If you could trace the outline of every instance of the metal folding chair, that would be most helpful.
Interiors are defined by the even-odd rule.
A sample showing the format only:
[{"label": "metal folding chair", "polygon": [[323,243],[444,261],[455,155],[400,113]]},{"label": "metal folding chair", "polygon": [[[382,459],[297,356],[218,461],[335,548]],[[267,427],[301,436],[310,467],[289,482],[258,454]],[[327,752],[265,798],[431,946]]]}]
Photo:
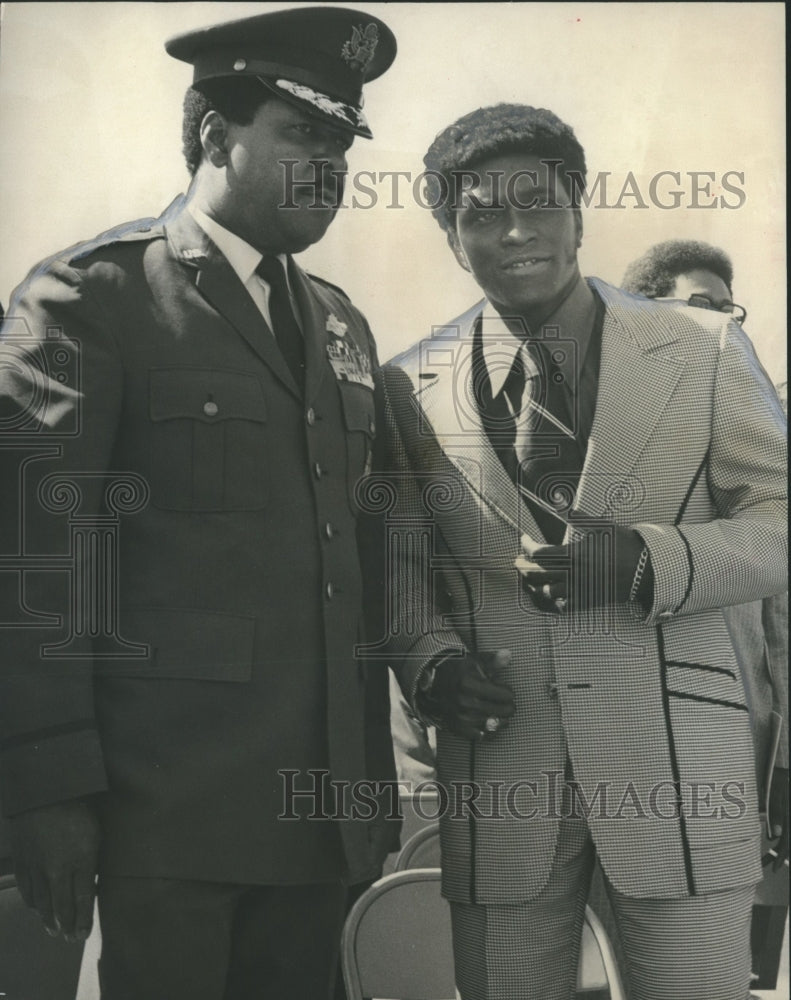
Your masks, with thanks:
[{"label": "metal folding chair", "polygon": [[[611,1000],[625,1000],[626,995],[612,944],[605,928],[595,912],[588,905],[583,928],[578,973],[577,992],[581,994],[609,989]],[[395,872],[403,872],[415,868],[440,867],[439,824],[433,823],[414,834],[404,845],[395,860]],[[433,946],[435,938],[433,933],[429,928],[428,933]],[[448,913],[447,922],[448,929],[450,919]],[[452,952],[450,958],[452,964]]]}]

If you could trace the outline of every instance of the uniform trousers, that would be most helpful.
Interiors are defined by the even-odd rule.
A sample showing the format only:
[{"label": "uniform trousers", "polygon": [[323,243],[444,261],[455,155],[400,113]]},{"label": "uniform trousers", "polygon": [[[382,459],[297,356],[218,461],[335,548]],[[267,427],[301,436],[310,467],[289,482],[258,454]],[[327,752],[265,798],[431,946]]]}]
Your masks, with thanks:
[{"label": "uniform trousers", "polygon": [[[555,857],[547,885],[535,900],[517,905],[483,905],[451,902],[456,978],[462,1000],[574,1000],[578,959],[587,897],[595,860],[595,850],[584,819],[561,820]],[[754,885],[707,895],[670,899],[639,899],[618,893],[604,876],[605,883],[620,934],[627,967],[623,976],[629,983],[631,1000],[747,1000],[750,980],[750,927]]]},{"label": "uniform trousers", "polygon": [[153,878],[103,877],[99,882],[98,901],[103,943],[98,970],[102,1000],[328,1000],[334,983],[347,891],[342,883],[253,886]]}]

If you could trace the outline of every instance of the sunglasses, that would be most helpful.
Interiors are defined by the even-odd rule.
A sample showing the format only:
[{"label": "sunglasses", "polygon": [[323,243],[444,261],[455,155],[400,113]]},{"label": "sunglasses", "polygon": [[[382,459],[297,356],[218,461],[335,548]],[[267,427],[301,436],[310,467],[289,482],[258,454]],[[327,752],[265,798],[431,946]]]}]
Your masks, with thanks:
[{"label": "sunglasses", "polygon": [[714,304],[707,296],[699,294],[692,294],[687,301],[687,304],[691,306],[731,314],[738,324],[743,324],[747,315],[746,309],[742,306],[735,303],[724,303],[720,305]]}]

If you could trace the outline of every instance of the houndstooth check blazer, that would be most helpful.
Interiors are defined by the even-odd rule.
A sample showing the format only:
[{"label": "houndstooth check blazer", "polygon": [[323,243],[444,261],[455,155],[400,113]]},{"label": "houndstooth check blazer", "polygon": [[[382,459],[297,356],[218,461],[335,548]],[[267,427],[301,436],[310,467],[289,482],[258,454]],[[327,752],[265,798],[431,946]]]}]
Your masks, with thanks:
[{"label": "houndstooth check blazer", "polygon": [[606,306],[597,405],[574,510],[636,527],[649,550],[655,581],[653,605],[647,613],[630,605],[563,616],[538,612],[523,593],[514,563],[523,533],[542,541],[538,526],[485,436],[472,391],[472,333],[483,302],[386,365],[382,377],[390,476],[390,659],[412,704],[420,675],[432,658],[449,651],[511,649],[512,659],[502,678],[514,691],[517,711],[508,728],[480,744],[441,731],[438,739],[444,893],[452,900],[504,904],[531,900],[542,890],[552,865],[568,758],[601,862],[615,889],[635,897],[673,898],[754,883],[761,879],[754,759],[744,688],[721,608],[781,592],[786,588],[785,417],[749,341],[738,326],[719,314],[652,303],[590,278]]}]

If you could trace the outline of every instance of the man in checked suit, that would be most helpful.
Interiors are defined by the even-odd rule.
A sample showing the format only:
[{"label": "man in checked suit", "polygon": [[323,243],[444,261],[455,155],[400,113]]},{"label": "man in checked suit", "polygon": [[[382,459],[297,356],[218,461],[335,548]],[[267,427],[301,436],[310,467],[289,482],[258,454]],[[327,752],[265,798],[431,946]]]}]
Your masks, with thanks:
[{"label": "man in checked suit", "polygon": [[[789,766],[788,710],[788,592],[746,605],[730,606],[725,612],[742,671],[753,725],[760,804],[768,806],[770,833],[779,839],[774,865],[778,869],[789,856],[788,810]],[[686,302],[693,306],[732,314],[740,325],[745,325],[746,310],[733,302],[733,264],[722,249],[697,240],[675,239],[654,245],[627,267],[621,285],[626,291],[675,304]]]},{"label": "man in checked suit", "polygon": [[753,888],[761,876],[754,757],[744,689],[721,607],[780,593],[786,586],[784,418],[774,392],[741,329],[724,316],[648,302],[581,275],[576,258],[583,231],[578,197],[585,184],[585,156],[571,129],[548,111],[516,104],[474,111],[440,133],[425,156],[435,213],[461,266],[472,272],[486,299],[384,367],[383,377],[386,435],[392,473],[389,516],[393,582],[389,653],[406,695],[426,719],[439,725],[437,773],[445,791],[441,828],[444,893],[451,902],[458,987],[464,1000],[565,1000],[573,995],[581,927],[591,871],[598,854],[621,931],[634,1000],[746,1000],[749,980],[749,928]]},{"label": "man in checked suit", "polygon": [[362,12],[321,6],[260,15],[179,36],[167,44],[168,53],[194,66],[194,82],[185,99],[184,143],[193,184],[161,218],[120,227],[57,255],[35,269],[15,294],[4,329],[2,377],[4,608],[0,686],[0,786],[20,890],[52,932],[82,938],[90,928],[96,871],[103,944],[99,975],[106,1000],[313,1000],[330,995],[348,886],[375,877],[390,846],[378,823],[355,819],[321,787],[322,774],[346,782],[393,777],[386,676],[369,683],[354,646],[363,640],[362,546],[354,487],[370,466],[375,428],[373,394],[374,344],[366,321],[340,290],[303,272],[290,257],[322,238],[340,203],[348,149],[356,135],[372,136],[361,110],[363,83],[384,73],[395,56],[395,40],[386,25]]}]

